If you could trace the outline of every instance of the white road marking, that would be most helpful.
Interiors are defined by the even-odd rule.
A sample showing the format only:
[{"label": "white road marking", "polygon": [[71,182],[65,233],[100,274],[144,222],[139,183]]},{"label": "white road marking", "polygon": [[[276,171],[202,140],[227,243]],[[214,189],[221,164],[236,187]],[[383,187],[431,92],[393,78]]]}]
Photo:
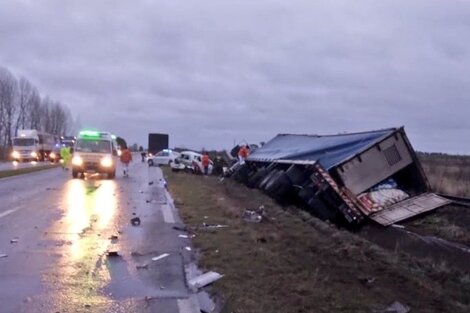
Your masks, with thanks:
[{"label": "white road marking", "polygon": [[20,209],[22,208],[20,207],[17,208],[8,210],[1,213],[0,214],[0,218],[2,218],[9,215],[10,214],[15,212],[19,210]]},{"label": "white road marking", "polygon": [[165,223],[175,223],[175,219],[172,211],[169,205],[165,204],[166,205],[162,205],[161,208],[163,216]]},{"label": "white road marking", "polygon": [[192,295],[187,299],[178,299],[177,302],[179,313],[197,313],[201,312],[199,304],[196,297]]}]

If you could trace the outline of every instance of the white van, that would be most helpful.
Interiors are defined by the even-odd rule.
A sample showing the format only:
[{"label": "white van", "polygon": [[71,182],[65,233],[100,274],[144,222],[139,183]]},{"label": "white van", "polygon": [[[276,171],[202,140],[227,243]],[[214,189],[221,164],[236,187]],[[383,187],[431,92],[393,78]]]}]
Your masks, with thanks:
[{"label": "white van", "polygon": [[100,173],[107,174],[108,178],[113,179],[115,176],[118,159],[118,155],[117,144],[114,136],[107,132],[87,131],[81,131],[78,136],[74,147],[74,151],[72,161],[72,176],[76,179],[81,172],[83,178],[85,173]]},{"label": "white van", "polygon": [[[202,165],[202,154],[196,152],[190,151],[183,151],[185,152],[181,152],[180,157],[177,159],[179,163],[184,164],[185,168],[190,170],[191,172],[196,173],[203,173],[204,169]],[[213,167],[213,163],[214,162],[210,161],[208,174],[210,175],[212,173]]]}]

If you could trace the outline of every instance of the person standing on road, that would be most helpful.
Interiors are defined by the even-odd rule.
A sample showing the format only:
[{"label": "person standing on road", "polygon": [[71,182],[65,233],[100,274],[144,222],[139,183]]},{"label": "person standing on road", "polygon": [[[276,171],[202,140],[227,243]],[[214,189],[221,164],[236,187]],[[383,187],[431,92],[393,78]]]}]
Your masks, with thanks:
[{"label": "person standing on road", "polygon": [[62,159],[62,166],[63,170],[67,170],[71,159],[71,154],[70,147],[64,147],[66,146],[62,147],[60,151],[60,155]]},{"label": "person standing on road", "polygon": [[243,145],[240,149],[238,153],[239,160],[240,164],[244,164],[246,159],[248,156],[249,150],[246,145]]},{"label": "person standing on road", "polygon": [[145,151],[141,151],[141,156],[142,160],[141,158],[142,162],[145,162],[146,152]]},{"label": "person standing on road", "polygon": [[128,165],[129,167],[129,164],[132,160],[132,155],[130,151],[129,151],[127,147],[125,147],[121,154],[120,159],[123,165],[123,174],[125,177],[129,176],[128,172],[129,170]]},{"label": "person standing on road", "polygon": [[209,169],[210,159],[208,153],[209,152],[204,152],[201,160],[204,172],[204,175],[208,175]]}]

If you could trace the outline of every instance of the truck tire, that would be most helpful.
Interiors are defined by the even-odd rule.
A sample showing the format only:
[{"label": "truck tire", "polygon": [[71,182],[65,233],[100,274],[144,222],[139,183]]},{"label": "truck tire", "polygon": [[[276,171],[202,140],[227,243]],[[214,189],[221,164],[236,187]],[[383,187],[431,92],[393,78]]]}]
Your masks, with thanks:
[{"label": "truck tire", "polygon": [[153,160],[149,159],[148,162],[149,167],[153,166],[154,164]]},{"label": "truck tire", "polygon": [[115,177],[116,172],[114,169],[113,171],[108,173],[108,179],[114,179]]},{"label": "truck tire", "polygon": [[259,182],[258,187],[259,189],[263,190],[265,187],[267,183],[272,177],[274,175],[279,171],[277,169],[273,169]]},{"label": "truck tire", "polygon": [[78,177],[79,172],[75,170],[72,170],[72,176],[74,179]]},{"label": "truck tire", "polygon": [[264,186],[263,191],[267,192],[268,189],[272,189],[274,184],[275,184],[276,180],[285,172],[281,170],[277,170],[269,179]]},{"label": "truck tire", "polygon": [[303,168],[300,167],[295,165],[292,165],[286,172],[286,174],[294,186],[295,185],[300,185],[306,181],[310,175],[308,171]]},{"label": "truck tire", "polygon": [[265,168],[261,168],[253,175],[248,179],[247,186],[250,188],[255,188],[260,182],[268,173],[268,170]]}]

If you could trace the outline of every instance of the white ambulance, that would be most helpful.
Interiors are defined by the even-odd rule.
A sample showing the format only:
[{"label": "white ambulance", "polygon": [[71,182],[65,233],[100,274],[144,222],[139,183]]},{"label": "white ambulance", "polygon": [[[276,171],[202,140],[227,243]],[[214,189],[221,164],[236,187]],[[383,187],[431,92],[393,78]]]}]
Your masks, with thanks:
[{"label": "white ambulance", "polygon": [[117,138],[108,132],[88,131],[81,131],[77,137],[72,158],[72,175],[75,179],[81,174],[83,178],[86,173],[94,173],[107,174],[109,179],[113,179],[115,176],[118,159],[118,149],[116,139]]}]

